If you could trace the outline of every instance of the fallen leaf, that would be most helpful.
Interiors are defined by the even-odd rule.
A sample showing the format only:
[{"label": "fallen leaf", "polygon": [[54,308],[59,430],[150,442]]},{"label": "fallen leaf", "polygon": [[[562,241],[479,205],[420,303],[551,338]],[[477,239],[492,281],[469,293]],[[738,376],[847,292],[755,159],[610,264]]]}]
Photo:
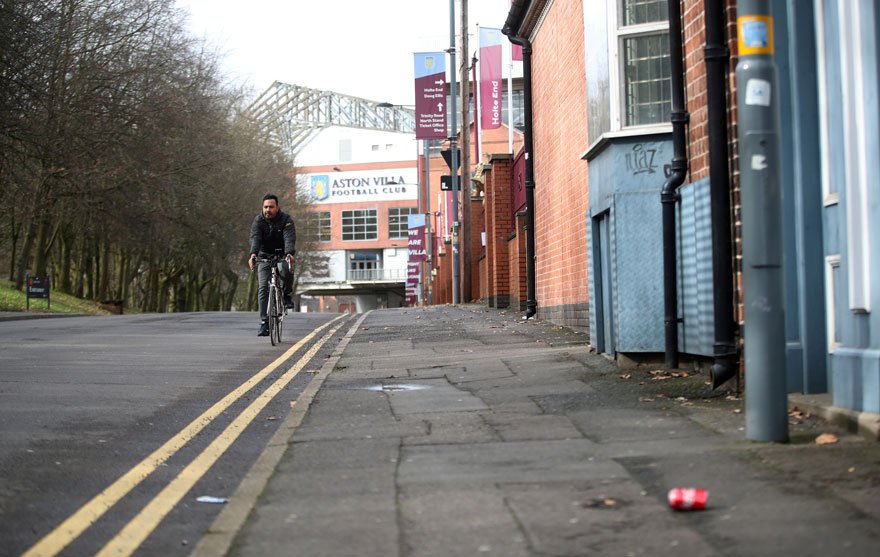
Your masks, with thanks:
[{"label": "fallen leaf", "polygon": [[614,506],[618,503],[615,499],[611,498],[606,498],[604,501],[604,505],[607,506]]},{"label": "fallen leaf", "polygon": [[830,433],[823,433],[816,438],[815,442],[817,445],[834,444],[839,442],[838,436]]},{"label": "fallen leaf", "polygon": [[623,374],[618,376],[622,379],[629,379],[633,376],[630,374]]},{"label": "fallen leaf", "polygon": [[740,408],[732,410],[734,411],[732,412],[736,414],[740,414],[742,413],[742,409],[738,409]]}]

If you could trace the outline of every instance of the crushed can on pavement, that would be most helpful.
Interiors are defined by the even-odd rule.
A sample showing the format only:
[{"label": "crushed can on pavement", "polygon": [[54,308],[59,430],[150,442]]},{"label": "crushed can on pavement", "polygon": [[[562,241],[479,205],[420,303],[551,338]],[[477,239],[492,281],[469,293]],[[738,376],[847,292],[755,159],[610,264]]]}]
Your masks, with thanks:
[{"label": "crushed can on pavement", "polygon": [[708,496],[707,490],[699,488],[672,488],[668,494],[668,499],[670,507],[675,510],[680,511],[700,510],[705,509]]}]

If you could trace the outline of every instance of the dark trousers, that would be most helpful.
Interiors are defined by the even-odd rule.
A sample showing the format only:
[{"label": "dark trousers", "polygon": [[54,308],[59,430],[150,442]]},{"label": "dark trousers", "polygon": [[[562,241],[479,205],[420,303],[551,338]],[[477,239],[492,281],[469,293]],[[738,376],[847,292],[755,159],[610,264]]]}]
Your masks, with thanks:
[{"label": "dark trousers", "polygon": [[[260,262],[257,267],[259,284],[258,295],[260,315],[261,321],[265,321],[267,317],[268,298],[269,290],[268,284],[271,272],[271,264],[268,262]],[[278,266],[282,280],[282,291],[285,296],[290,296],[292,291],[292,283],[289,265],[286,261],[280,261]]]}]

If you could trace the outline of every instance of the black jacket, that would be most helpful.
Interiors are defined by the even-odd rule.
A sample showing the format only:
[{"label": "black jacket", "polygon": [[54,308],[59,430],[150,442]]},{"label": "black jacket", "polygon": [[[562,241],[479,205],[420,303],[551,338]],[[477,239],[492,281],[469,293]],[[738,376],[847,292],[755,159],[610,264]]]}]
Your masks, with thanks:
[{"label": "black jacket", "polygon": [[279,211],[274,220],[267,220],[262,214],[258,214],[254,219],[251,226],[250,241],[250,253],[273,255],[283,251],[283,255],[295,254],[296,232],[294,221],[289,214]]}]

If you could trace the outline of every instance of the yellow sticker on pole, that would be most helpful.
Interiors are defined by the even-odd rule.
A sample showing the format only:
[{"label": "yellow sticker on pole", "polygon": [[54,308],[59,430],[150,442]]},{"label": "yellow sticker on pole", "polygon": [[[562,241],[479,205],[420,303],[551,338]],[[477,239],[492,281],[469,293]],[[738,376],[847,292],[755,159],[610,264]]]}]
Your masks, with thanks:
[{"label": "yellow sticker on pole", "polygon": [[774,52],[773,29],[773,21],[771,16],[767,15],[749,15],[737,17],[738,39],[739,56],[752,55],[772,55]]}]

